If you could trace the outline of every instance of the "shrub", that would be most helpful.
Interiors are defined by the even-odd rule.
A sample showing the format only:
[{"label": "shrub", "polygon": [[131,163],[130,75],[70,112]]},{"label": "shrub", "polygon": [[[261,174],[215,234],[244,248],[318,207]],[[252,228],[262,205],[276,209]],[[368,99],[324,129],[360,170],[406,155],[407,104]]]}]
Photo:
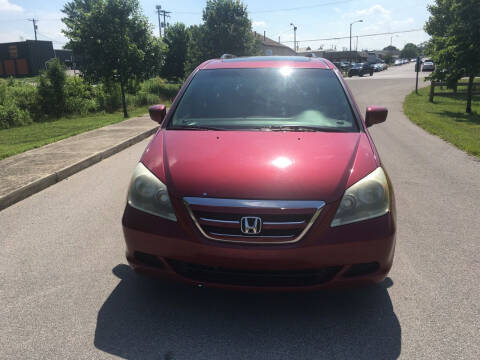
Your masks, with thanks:
[{"label": "shrub", "polygon": [[172,101],[178,92],[182,84],[172,84],[166,83],[162,78],[157,77],[145,81],[141,87],[141,91],[157,95],[158,97],[166,99]]},{"label": "shrub", "polygon": [[87,83],[80,77],[67,77],[64,88],[65,100],[65,106],[64,111],[68,114],[77,114],[84,115],[96,111],[99,107],[95,98],[95,93],[92,86]]},{"label": "shrub", "polygon": [[127,94],[126,97],[127,106],[132,107],[139,107],[141,106],[157,104],[160,100],[159,97],[153,94],[142,91],[141,91],[134,95]]},{"label": "shrub", "polygon": [[7,83],[5,80],[1,79],[0,80],[0,105],[4,104],[6,98],[7,90]]},{"label": "shrub", "polygon": [[36,87],[30,84],[18,82],[13,85],[14,86],[9,86],[7,90],[8,96],[18,107],[20,109],[28,112],[34,120],[41,116],[41,109],[38,97],[38,91]]},{"label": "shrub", "polygon": [[107,112],[112,113],[121,108],[122,105],[120,85],[118,83],[109,81],[105,81],[104,83],[97,86],[96,91],[96,95],[98,103],[99,109],[104,110]]},{"label": "shrub", "polygon": [[64,87],[66,80],[65,66],[60,63],[58,59],[54,59],[48,62],[47,70],[40,75],[40,80],[38,88],[38,91],[40,106],[45,115],[53,115],[58,118],[63,114],[65,105],[65,98]]},{"label": "shrub", "polygon": [[32,122],[31,118],[28,112],[19,108],[13,101],[7,100],[4,104],[0,105],[0,129],[6,129],[11,127],[20,126],[28,124]]}]

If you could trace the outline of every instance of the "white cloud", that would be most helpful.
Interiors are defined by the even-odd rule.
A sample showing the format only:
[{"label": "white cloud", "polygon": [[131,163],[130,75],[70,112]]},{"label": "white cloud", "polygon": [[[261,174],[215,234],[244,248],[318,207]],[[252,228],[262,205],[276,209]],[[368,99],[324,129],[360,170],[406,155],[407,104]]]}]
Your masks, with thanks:
[{"label": "white cloud", "polygon": [[415,20],[411,17],[408,18],[403,20],[398,20],[392,21],[392,25],[395,27],[400,27],[404,26],[413,25],[415,21],[413,21]]},{"label": "white cloud", "polygon": [[352,19],[355,18],[355,19],[359,17],[368,18],[371,20],[383,21],[387,21],[391,19],[391,10],[386,9],[378,4],[376,4],[368,8],[346,13],[342,15],[342,18]]},{"label": "white cloud", "polygon": [[9,2],[9,0],[0,0],[0,12],[22,12],[23,10],[24,9],[20,6]]},{"label": "white cloud", "polygon": [[376,4],[367,9],[357,10],[356,13],[358,15],[370,16],[371,15],[379,15],[385,18],[390,18],[391,12],[391,11],[384,8],[380,5]]},{"label": "white cloud", "polygon": [[267,27],[267,25],[265,21],[253,21],[252,24],[253,27],[258,28],[260,27],[265,28]]}]

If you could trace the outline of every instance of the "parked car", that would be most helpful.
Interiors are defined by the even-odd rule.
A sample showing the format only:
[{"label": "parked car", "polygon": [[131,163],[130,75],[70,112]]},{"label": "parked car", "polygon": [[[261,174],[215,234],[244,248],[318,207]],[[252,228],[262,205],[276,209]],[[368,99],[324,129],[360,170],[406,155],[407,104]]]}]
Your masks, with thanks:
[{"label": "parked car", "polygon": [[374,71],[373,67],[370,64],[366,63],[356,63],[349,69],[348,74],[349,77],[355,76],[359,76],[361,77],[365,75],[366,74],[370,74],[370,76],[372,76]]},{"label": "parked car", "polygon": [[348,62],[344,62],[342,61],[340,62],[334,62],[334,65],[340,70],[344,71],[348,70],[351,66]]},{"label": "parked car", "polygon": [[402,60],[400,59],[396,59],[394,62],[394,66],[397,66],[402,65]]},{"label": "parked car", "polygon": [[198,66],[185,82],[168,111],[164,104],[150,107],[150,117],[161,126],[147,147],[133,173],[122,221],[128,263],[137,271],[196,285],[242,289],[314,289],[328,286],[361,284],[383,281],[392,266],[395,243],[395,202],[391,183],[369,134],[368,127],[386,120],[387,108],[369,106],[363,119],[342,75],[328,60],[317,58],[269,56],[210,60]]},{"label": "parked car", "polygon": [[431,71],[435,70],[435,66],[432,60],[426,60],[422,65],[422,72],[425,71]]}]

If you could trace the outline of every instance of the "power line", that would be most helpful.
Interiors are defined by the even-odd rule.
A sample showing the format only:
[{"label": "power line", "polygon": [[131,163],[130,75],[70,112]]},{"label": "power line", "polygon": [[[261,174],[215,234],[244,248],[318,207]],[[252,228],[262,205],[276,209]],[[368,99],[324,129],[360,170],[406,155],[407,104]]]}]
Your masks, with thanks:
[{"label": "power line", "polygon": [[[324,3],[322,3],[314,5],[303,6],[288,8],[277,9],[265,10],[252,11],[248,11],[249,14],[255,14],[270,13],[281,12],[294,11],[314,8],[327,6],[332,5],[338,5],[351,2],[354,1],[359,1],[357,0],[340,0],[336,1],[332,1]],[[200,15],[203,13],[201,12],[178,11],[174,11],[175,13],[182,14]]]},{"label": "power line", "polygon": [[[370,34],[358,35],[358,37],[368,37],[386,35],[396,34],[400,33],[404,33],[420,31],[425,31],[423,30],[425,29],[421,28],[419,29],[415,29],[400,31],[377,33]],[[295,41],[298,43],[299,42],[312,42],[319,41],[336,40],[349,39],[349,36],[345,36],[343,37],[323,38],[319,39],[299,40]],[[290,43],[294,41],[288,41],[282,42],[285,43]]]},{"label": "power line", "polygon": [[326,6],[331,5],[337,5],[354,1],[356,0],[342,0],[340,1],[332,1],[330,2],[313,5],[297,7],[289,8],[277,9],[269,10],[249,11],[250,14],[271,13],[277,12],[292,11],[307,9],[309,9]]},{"label": "power line", "polygon": [[42,33],[38,32],[37,31],[38,35],[39,35],[53,42],[53,43],[62,44],[66,44],[66,41],[60,41],[59,39],[55,39]]}]

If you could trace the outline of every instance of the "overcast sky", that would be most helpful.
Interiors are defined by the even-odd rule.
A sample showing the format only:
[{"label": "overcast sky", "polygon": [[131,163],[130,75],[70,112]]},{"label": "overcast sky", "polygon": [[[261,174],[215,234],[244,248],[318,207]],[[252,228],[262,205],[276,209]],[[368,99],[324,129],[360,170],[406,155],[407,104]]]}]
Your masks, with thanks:
[{"label": "overcast sky", "polygon": [[[429,15],[426,7],[434,0],[277,0],[243,0],[247,5],[254,30],[261,33],[265,30],[267,36],[278,41],[278,38],[287,45],[293,47],[293,36],[292,21],[297,27],[297,39],[300,47],[310,46],[314,50],[320,47],[329,48],[335,47],[339,50],[349,46],[349,39],[335,40],[302,41],[349,36],[349,23],[360,19],[364,22],[354,24],[352,47],[357,46],[356,35],[361,35],[422,29]],[[54,41],[55,47],[59,48],[67,42],[62,33],[61,10],[67,1],[61,0],[0,0],[0,42],[8,42],[34,38],[32,23],[26,19],[34,17],[39,19],[38,25],[39,39]],[[182,22],[188,25],[201,23],[202,10],[205,4],[205,0],[139,0],[144,12],[154,27],[154,32],[158,35],[158,22],[155,11],[155,5],[160,5],[165,9],[172,12],[169,23]],[[417,44],[428,39],[428,35],[421,30],[393,35],[383,35],[358,38],[358,49],[381,49],[393,42],[394,46],[402,48],[405,43],[412,42]]]}]

